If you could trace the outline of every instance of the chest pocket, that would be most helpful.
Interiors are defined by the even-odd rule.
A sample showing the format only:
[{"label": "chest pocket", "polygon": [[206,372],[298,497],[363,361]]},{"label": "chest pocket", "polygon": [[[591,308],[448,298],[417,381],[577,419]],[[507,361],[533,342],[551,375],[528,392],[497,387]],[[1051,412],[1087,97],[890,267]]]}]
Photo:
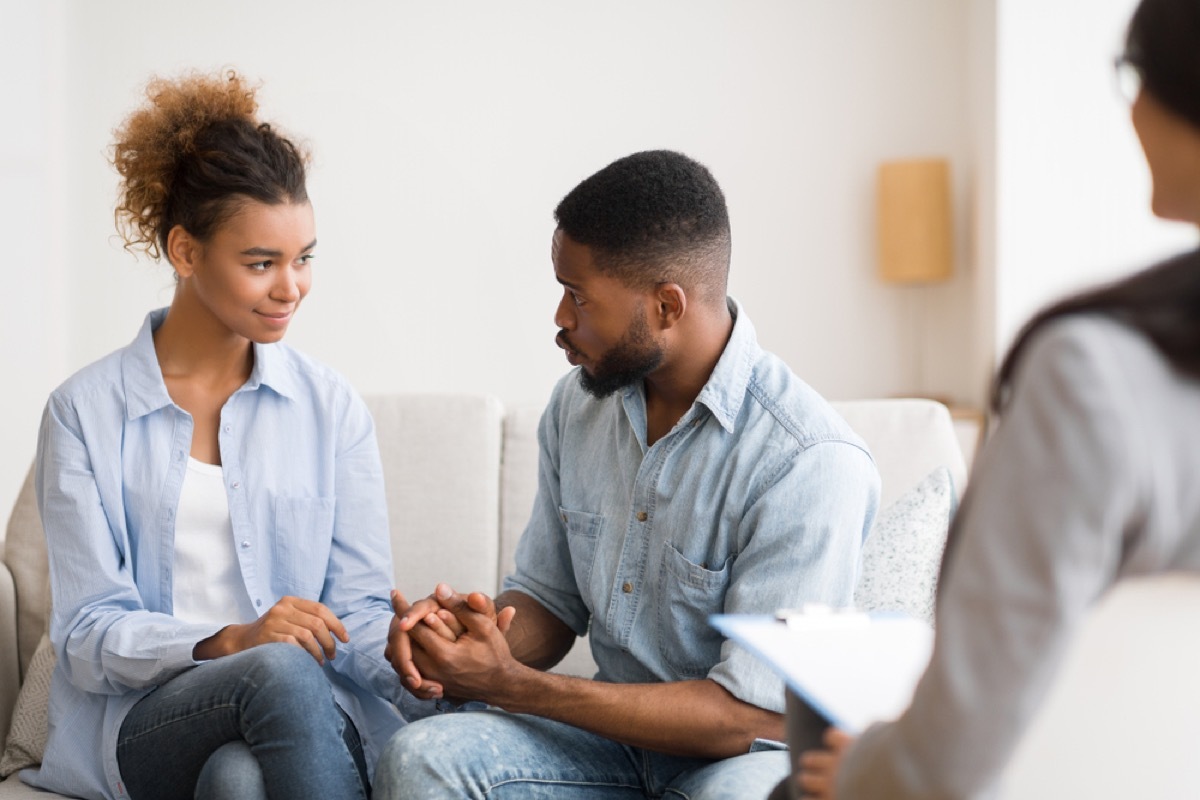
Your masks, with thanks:
[{"label": "chest pocket", "polygon": [[720,658],[722,636],[707,623],[710,615],[722,612],[731,575],[732,555],[715,570],[691,562],[669,543],[664,543],[663,564],[660,579],[664,600],[659,607],[660,651],[665,662],[681,678],[704,678]]},{"label": "chest pocket", "polygon": [[326,574],[333,533],[335,502],[333,498],[299,498],[281,497],[276,501],[275,518],[275,534],[273,538],[274,562],[273,584],[285,593],[308,599],[319,599]]},{"label": "chest pocket", "polygon": [[589,609],[593,608],[589,587],[600,534],[603,528],[604,517],[594,513],[568,510],[560,507],[560,517],[563,521],[567,534],[567,539],[576,585],[582,598]]}]

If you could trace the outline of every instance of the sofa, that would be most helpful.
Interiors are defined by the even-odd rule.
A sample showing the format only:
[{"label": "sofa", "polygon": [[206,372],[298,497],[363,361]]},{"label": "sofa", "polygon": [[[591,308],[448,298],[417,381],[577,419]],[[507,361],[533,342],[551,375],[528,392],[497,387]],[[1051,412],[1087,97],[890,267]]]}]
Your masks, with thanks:
[{"label": "sofa", "polygon": [[[390,521],[396,586],[412,598],[428,594],[438,580],[460,589],[493,592],[512,566],[513,552],[530,511],[536,488],[538,406],[505,407],[497,398],[485,395],[396,394],[366,397],[375,421],[384,469]],[[874,554],[876,584],[906,592],[918,585],[918,614],[932,609],[932,586],[954,500],[966,486],[966,466],[946,407],[919,398],[836,402],[835,407],[869,445],[883,478],[880,516],[869,542],[888,551]],[[49,583],[45,549],[30,472],[9,517],[0,573],[0,732],[7,732],[5,760],[36,759],[45,725],[45,657],[30,666],[47,626]],[[593,666],[585,640],[581,640],[556,670],[589,677]],[[15,772],[0,784],[0,799],[53,797],[23,785]],[[876,592],[863,603],[883,607],[901,603]],[[920,491],[933,476],[942,480],[938,491]],[[928,530],[914,531],[912,521],[919,519]],[[864,552],[864,582],[870,572]]]}]

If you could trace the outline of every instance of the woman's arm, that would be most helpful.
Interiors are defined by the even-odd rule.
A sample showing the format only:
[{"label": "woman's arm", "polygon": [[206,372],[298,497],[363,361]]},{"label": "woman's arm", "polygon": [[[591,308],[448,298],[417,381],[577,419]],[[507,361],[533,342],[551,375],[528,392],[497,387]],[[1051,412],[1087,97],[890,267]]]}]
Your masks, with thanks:
[{"label": "woman's arm", "polygon": [[336,657],[330,662],[333,668],[365,688],[397,703],[402,702],[402,689],[398,677],[384,656],[393,612],[390,594],[394,578],[383,474],[374,425],[364,401],[347,387],[339,413],[334,470],[336,499],[333,535],[321,600],[342,622],[349,642],[338,646]]},{"label": "woman's arm", "polygon": [[47,543],[52,594],[51,637],[68,680],[82,690],[103,694],[118,694],[155,685],[193,665],[192,649],[196,642],[214,633],[217,626],[185,623],[171,616],[147,610],[133,577],[134,556],[128,531],[120,471],[121,427],[108,421],[83,420],[70,396],[55,392],[46,406],[40,426],[35,476],[37,495]]}]

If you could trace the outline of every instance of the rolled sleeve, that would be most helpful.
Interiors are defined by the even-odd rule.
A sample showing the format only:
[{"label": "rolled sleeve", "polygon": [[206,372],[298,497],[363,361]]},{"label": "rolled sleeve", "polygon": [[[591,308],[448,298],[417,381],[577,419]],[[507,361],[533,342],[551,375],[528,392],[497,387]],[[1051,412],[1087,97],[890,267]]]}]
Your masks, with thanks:
[{"label": "rolled sleeve", "polygon": [[566,522],[566,513],[562,510],[559,468],[559,425],[562,406],[562,386],[560,382],[541,418],[539,426],[539,467],[538,488],[531,519],[518,544],[515,554],[515,572],[503,582],[503,589],[520,591],[532,597],[569,627],[578,637],[586,634],[590,617],[589,609],[583,600],[576,580]]},{"label": "rolled sleeve", "polygon": [[[877,510],[880,487],[879,475],[869,455],[857,445],[836,440],[822,442],[798,451],[793,459],[765,477],[763,489],[745,514],[742,527],[748,532],[747,543],[734,562],[723,611],[728,614],[763,614],[812,602],[838,607],[851,604],[862,545]],[[783,712],[784,696],[783,683],[763,661],[727,639],[722,646],[720,660],[707,675],[743,701],[775,712]]]}]

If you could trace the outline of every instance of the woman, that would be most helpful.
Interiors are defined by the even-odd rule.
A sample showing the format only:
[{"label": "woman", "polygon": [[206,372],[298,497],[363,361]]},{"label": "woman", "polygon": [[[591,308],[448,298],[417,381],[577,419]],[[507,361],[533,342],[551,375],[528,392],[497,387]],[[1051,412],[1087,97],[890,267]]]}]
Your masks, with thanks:
[{"label": "woman", "polygon": [[233,73],[150,82],[147,102],[117,130],[113,161],[123,181],[115,217],[127,246],[168,259],[177,277],[171,306],[150,313],[133,343],[77,373],[51,395],[44,414],[38,446],[37,491],[49,551],[53,604],[50,636],[58,657],[51,688],[49,742],[33,784],[79,797],[151,799],[183,797],[364,798],[377,748],[403,723],[395,704],[410,701],[383,655],[391,619],[391,565],[381,468],[371,419],[362,401],[339,375],[279,343],[310,288],[316,236],[305,184],[305,158],[296,145],[256,118],[255,89]]},{"label": "woman", "polygon": [[[804,753],[795,787],[803,797],[901,800],[919,797],[974,798],[989,795],[1055,675],[1065,648],[1090,606],[1121,577],[1170,570],[1200,571],[1200,354],[1200,251],[1187,253],[1122,282],[1062,302],[1036,316],[1018,338],[999,371],[992,403],[1004,419],[982,456],[952,530],[939,591],[936,648],[908,711],[893,723],[871,727],[856,742],[837,730],[826,734],[827,749]],[[1193,0],[1143,0],[1132,17],[1120,69],[1131,69],[1141,82],[1131,116],[1151,170],[1155,214],[1200,225],[1200,4]]]}]

